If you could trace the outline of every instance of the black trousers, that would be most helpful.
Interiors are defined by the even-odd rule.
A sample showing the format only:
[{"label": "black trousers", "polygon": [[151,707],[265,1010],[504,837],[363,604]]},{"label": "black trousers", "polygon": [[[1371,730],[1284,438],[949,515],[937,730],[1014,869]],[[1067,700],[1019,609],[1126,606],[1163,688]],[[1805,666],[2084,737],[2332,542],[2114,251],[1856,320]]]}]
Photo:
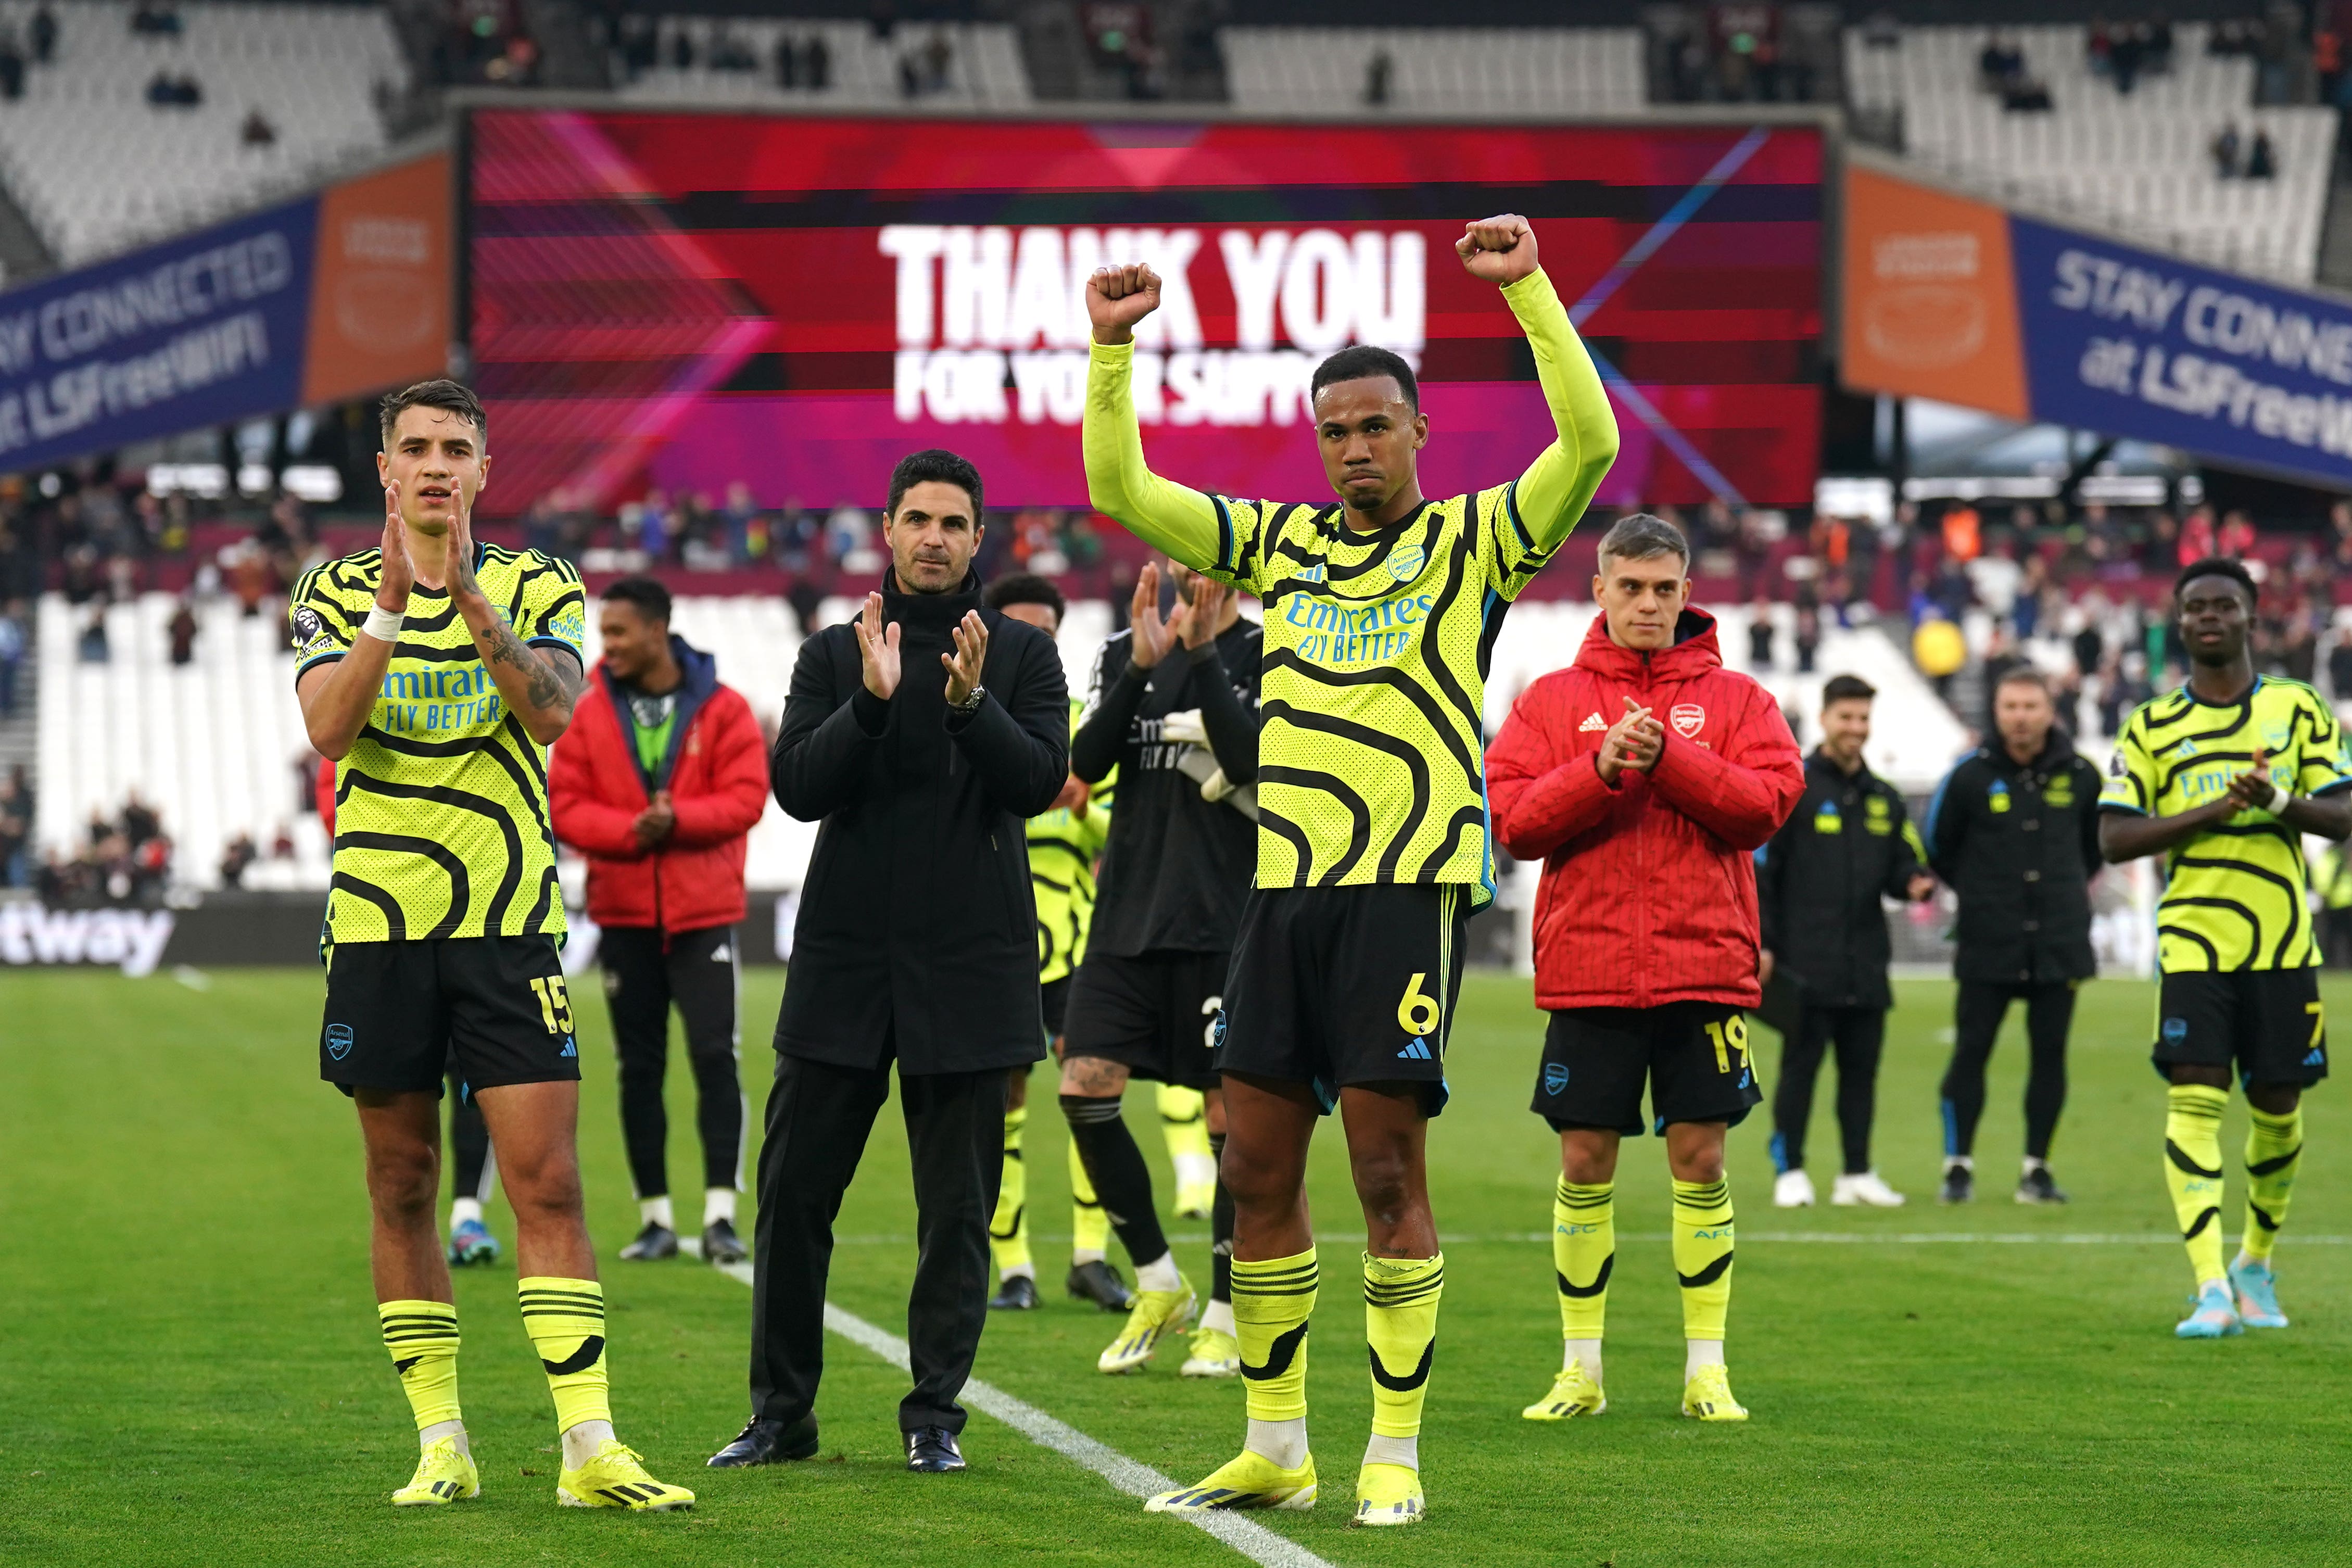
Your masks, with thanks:
[{"label": "black trousers", "polygon": [[[812,1411],[823,1372],[824,1294],[838,1210],[889,1088],[890,1066],[854,1069],[779,1054],[760,1159],[751,1387],[754,1415],[791,1422]],[[955,1400],[969,1377],[986,1318],[991,1270],[988,1228],[1001,1184],[1007,1073],[1001,1068],[981,1072],[899,1077],[899,1096],[908,1140],[918,1215],[918,1257],[907,1320],[914,1385],[898,1408],[902,1432],[935,1426],[961,1433],[967,1415]]]},{"label": "black trousers", "polygon": [[748,1108],[738,1077],[738,967],[733,928],[724,926],[669,933],[656,928],[604,928],[599,951],[619,1059],[621,1117],[633,1182],[640,1199],[668,1194],[666,1157],[667,1121],[664,1098],[671,1007],[675,1005],[684,1025],[689,1065],[696,1079],[705,1188],[739,1188],[741,1184],[741,1149]]},{"label": "black trousers", "polygon": [[2076,992],[2075,983],[2063,981],[2039,984],[1962,981],[1958,987],[1954,1053],[1940,1089],[1948,1157],[1972,1155],[1974,1136],[1986,1102],[1986,1067],[2012,1000],[2025,1001],[2030,1058],[2025,1101],[2026,1154],[2045,1161],[2067,1093],[2066,1051]]},{"label": "black trousers", "polygon": [[449,1105],[447,1158],[452,1178],[452,1199],[469,1197],[486,1204],[489,1201],[492,1173],[491,1150],[485,1119],[478,1104],[454,1070],[448,1075],[447,1096]]},{"label": "black trousers", "polygon": [[1771,1149],[1779,1170],[1801,1169],[1818,1074],[1825,1056],[1834,1049],[1838,1078],[1836,1102],[1844,1173],[1860,1173],[1872,1168],[1869,1152],[1874,1113],[1875,1082],[1884,1042],[1885,1013],[1879,1008],[1803,1006],[1795,1031],[1784,1037],[1780,1071],[1773,1097],[1774,1131]]}]

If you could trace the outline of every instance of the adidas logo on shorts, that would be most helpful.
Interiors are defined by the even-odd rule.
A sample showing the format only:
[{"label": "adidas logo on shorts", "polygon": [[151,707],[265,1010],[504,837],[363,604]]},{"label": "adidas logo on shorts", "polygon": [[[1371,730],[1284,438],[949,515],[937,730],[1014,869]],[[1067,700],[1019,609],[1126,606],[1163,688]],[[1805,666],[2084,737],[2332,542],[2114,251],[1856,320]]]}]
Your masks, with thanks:
[{"label": "adidas logo on shorts", "polygon": [[1401,1058],[1426,1060],[1434,1059],[1425,1040],[1416,1037],[1396,1055]]},{"label": "adidas logo on shorts", "polygon": [[1601,731],[1605,732],[1610,726],[1599,711],[1595,710],[1587,717],[1578,727],[1578,733]]}]

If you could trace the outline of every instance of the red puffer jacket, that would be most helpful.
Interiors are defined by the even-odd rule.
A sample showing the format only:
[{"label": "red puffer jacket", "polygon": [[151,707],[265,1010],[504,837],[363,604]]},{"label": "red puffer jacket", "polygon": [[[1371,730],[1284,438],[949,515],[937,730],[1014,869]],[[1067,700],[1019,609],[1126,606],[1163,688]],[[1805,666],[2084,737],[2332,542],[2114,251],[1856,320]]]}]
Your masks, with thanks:
[{"label": "red puffer jacket", "polygon": [[[1769,840],[1803,793],[1798,748],[1772,697],[1748,677],[1723,669],[1713,617],[1685,610],[1674,646],[1647,656],[1614,644],[1598,616],[1571,668],[1540,678],[1521,695],[1486,756],[1493,821],[1501,844],[1519,859],[1543,859],[1534,927],[1537,1004],[1547,1010],[1598,1006],[1647,1007],[1685,999],[1757,1005],[1758,899],[1751,853]],[[1627,696],[1654,711],[1665,730],[1665,743],[1652,772],[1620,771],[1614,787],[1601,779],[1596,761],[1603,733],[1624,711]]]},{"label": "red puffer jacket", "polygon": [[552,749],[548,783],[556,836],[589,858],[588,910],[597,924],[686,931],[740,921],[745,916],[744,875],[747,831],[761,819],[769,795],[770,774],[763,740],[748,703],[736,690],[717,683],[714,660],[674,637],[671,647],[687,676],[679,699],[667,785],[677,817],[672,833],[649,851],[638,847],[631,825],[650,801],[630,736],[617,710],[613,679],[601,661],[590,677],[566,732]]}]

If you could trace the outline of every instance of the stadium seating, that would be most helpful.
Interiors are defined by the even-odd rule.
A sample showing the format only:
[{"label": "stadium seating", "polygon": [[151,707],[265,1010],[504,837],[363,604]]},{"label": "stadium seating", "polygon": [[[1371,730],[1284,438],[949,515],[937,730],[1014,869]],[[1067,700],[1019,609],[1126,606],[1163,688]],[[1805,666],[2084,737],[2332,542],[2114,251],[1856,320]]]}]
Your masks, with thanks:
[{"label": "stadium seating", "polygon": [[[280,192],[291,195],[385,144],[374,103],[378,82],[404,91],[409,67],[383,10],[372,5],[279,4],[185,4],[177,36],[135,35],[129,28],[132,6],[119,0],[78,0],[53,7],[62,26],[54,64],[27,68],[24,99],[0,104],[0,177],[60,264],[74,265],[194,226]],[[158,72],[194,79],[203,93],[198,107],[155,107],[145,97]],[[36,0],[4,0],[0,16],[20,38],[26,35]],[[240,129],[257,109],[277,134],[271,146],[245,146]]]},{"label": "stadium seating", "polygon": [[[2044,25],[1998,29],[2020,45],[2030,76],[2048,87],[2050,111],[2011,111],[1979,84],[1978,58],[1989,34],[1979,26],[1906,27],[1896,47],[1872,47],[1859,27],[1846,33],[1845,57],[1850,100],[1857,111],[1901,112],[1906,154],[1938,174],[2063,221],[2094,225],[2221,267],[2307,283],[2315,275],[2333,155],[2336,111],[2318,107],[2253,107],[2254,65],[2248,58],[2208,56],[2204,23],[2179,23],[2168,73],[2142,75],[2127,95],[2088,68],[2084,27]],[[2278,175],[2263,181],[2220,178],[2209,150],[2214,136],[2233,121],[2244,144],[2263,129],[2275,144]]]},{"label": "stadium seating", "polygon": [[[1016,107],[1033,100],[1014,27],[995,23],[907,24],[882,38],[865,22],[750,17],[665,16],[660,22],[658,64],[622,86],[618,94],[627,102],[772,108],[791,104],[870,108],[895,107],[910,101],[901,80],[901,59],[920,56],[936,33],[945,35],[950,51],[946,87],[919,95],[915,101],[972,109]],[[774,61],[778,38],[791,38],[800,48],[822,36],[830,58],[826,88],[780,87]],[[744,46],[754,64],[751,69],[716,69],[709,65],[713,35],[719,28]],[[672,63],[674,40],[682,34],[690,40],[695,64],[683,69]]]},{"label": "stadium seating", "polygon": [[[94,811],[113,815],[132,789],[158,807],[175,846],[177,879],[199,888],[215,887],[222,850],[239,832],[249,832],[266,853],[280,825],[292,825],[297,853],[291,861],[261,860],[244,878],[247,888],[324,888],[329,846],[315,819],[297,811],[297,760],[310,753],[292,690],[293,664],[276,615],[247,618],[226,598],[201,606],[194,661],[175,669],[167,658],[173,597],[152,593],[106,611],[110,658],[102,664],[79,661],[76,642],[88,616],[50,594],[38,616],[40,818],[35,832],[40,845],[71,846]],[[1871,763],[1910,794],[1927,791],[1965,742],[1957,720],[1931,694],[1897,646],[1874,628],[1844,630],[1826,626],[1818,677],[1764,671],[1759,678],[1810,728],[1822,677],[1839,669],[1862,675],[1884,692]],[[722,678],[743,692],[766,725],[781,715],[801,638],[792,611],[776,598],[679,597],[672,623],[682,637],[716,655]],[[1517,605],[1506,621],[1489,682],[1488,727],[1497,727],[1526,684],[1572,658],[1593,613],[1589,605],[1552,602]],[[787,819],[773,804],[751,837],[748,879],[754,888],[794,887],[814,845],[814,826]],[[1073,604],[1059,642],[1073,689],[1082,693],[1112,621],[1107,603]],[[1744,667],[1748,609],[1723,607],[1723,642],[1732,668]],[[856,605],[840,597],[819,607],[819,621],[846,619]],[[567,868],[567,886],[581,888],[576,868]]]},{"label": "stadium seating", "polygon": [[1232,102],[1244,113],[1365,113],[1369,74],[1374,58],[1385,52],[1392,68],[1387,109],[1406,113],[1549,114],[1639,110],[1647,100],[1643,36],[1634,28],[1397,28],[1230,26],[1219,30]]}]

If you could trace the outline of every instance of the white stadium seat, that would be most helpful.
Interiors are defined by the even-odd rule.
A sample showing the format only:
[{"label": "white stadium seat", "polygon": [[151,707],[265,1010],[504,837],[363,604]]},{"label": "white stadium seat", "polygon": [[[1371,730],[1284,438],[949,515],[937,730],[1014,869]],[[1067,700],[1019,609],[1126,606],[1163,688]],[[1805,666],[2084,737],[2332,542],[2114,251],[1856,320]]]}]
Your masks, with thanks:
[{"label": "white stadium seat", "polygon": [[[961,108],[1003,108],[1027,105],[1033,100],[1016,30],[1011,24],[908,22],[880,38],[866,22],[792,18],[664,16],[659,23],[657,63],[618,89],[624,101],[650,105],[683,104],[752,108],[806,105],[889,109],[908,102],[900,81],[900,59],[923,50],[936,33],[944,35],[951,49],[947,87],[919,100]],[[828,84],[824,89],[780,87],[773,64],[777,40],[789,37],[800,49],[822,36],[829,57]],[[746,47],[755,63],[751,69],[713,69],[709,64],[711,40],[719,29]],[[695,64],[682,69],[672,64],[674,41],[682,35],[689,41]]]},{"label": "white stadium seat", "polygon": [[[2079,26],[1906,27],[1895,47],[1873,47],[1858,27],[1844,36],[1848,92],[1857,110],[1902,111],[1906,155],[1962,184],[2059,220],[2102,228],[2221,268],[2308,284],[2315,273],[2336,136],[2336,110],[2316,107],[2255,107],[2253,61],[2206,54],[2207,23],[2177,23],[2169,72],[2140,75],[2127,96],[2088,68],[2086,29]],[[1990,30],[2019,45],[2031,76],[2049,89],[2052,110],[2011,112],[1978,84],[1978,58]],[[2209,144],[2231,121],[2247,146],[2258,129],[2268,132],[2276,151],[2277,177],[2264,181],[2222,180],[2214,170]]]},{"label": "white stadium seat", "polygon": [[[190,0],[178,7],[184,29],[175,37],[133,35],[126,0],[78,0],[52,7],[61,27],[54,63],[26,68],[24,99],[0,104],[0,178],[60,264],[73,267],[283,195],[291,197],[384,147],[386,139],[373,103],[378,81],[405,93],[409,64],[381,7]],[[148,84],[159,70],[194,78],[204,93],[200,106],[160,108],[144,100]],[[272,124],[278,139],[267,148],[243,146],[239,130],[255,108]],[[38,0],[0,0],[0,22],[24,38]]]},{"label": "white stadium seat", "polygon": [[1647,103],[1644,42],[1639,28],[1517,28],[1227,26],[1218,31],[1232,101],[1244,112],[1282,114],[1364,113],[1369,68],[1384,52],[1392,66],[1387,109],[1411,113],[1547,114],[1639,111]]}]

